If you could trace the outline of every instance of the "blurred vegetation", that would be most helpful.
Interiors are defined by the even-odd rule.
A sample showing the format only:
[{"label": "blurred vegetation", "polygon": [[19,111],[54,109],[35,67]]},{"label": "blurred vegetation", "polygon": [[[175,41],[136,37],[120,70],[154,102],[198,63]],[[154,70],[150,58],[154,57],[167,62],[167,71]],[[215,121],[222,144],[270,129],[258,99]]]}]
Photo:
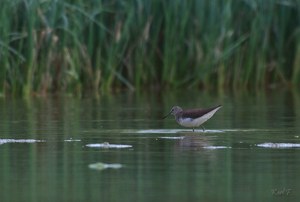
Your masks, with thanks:
[{"label": "blurred vegetation", "polygon": [[0,92],[3,96],[7,94],[18,95],[44,94],[56,92],[81,93],[86,91],[103,92],[123,88],[139,90],[146,88],[195,88],[232,89],[267,88],[279,86],[300,86],[300,37],[299,33],[300,11],[300,2],[296,0],[194,0],[187,1],[177,0],[158,1],[138,0],[129,1],[117,0],[4,0],[0,9]]}]

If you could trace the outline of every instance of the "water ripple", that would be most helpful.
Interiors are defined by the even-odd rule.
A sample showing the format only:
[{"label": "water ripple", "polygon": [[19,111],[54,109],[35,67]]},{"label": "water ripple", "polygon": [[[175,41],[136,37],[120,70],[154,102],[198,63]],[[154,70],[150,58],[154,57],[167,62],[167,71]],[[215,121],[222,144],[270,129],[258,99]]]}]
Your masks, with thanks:
[{"label": "water ripple", "polygon": [[[170,134],[184,132],[192,132],[192,129],[188,130],[189,129],[149,129],[147,130],[139,130],[135,132],[137,133],[144,134],[148,133],[149,135],[149,133],[156,134],[162,133],[166,134]],[[200,132],[201,133],[222,133],[225,131],[219,130],[207,130],[203,131],[202,129],[197,130],[196,128],[194,132],[196,133]]]},{"label": "water ripple", "polygon": [[176,140],[180,139],[179,140],[186,138],[183,136],[179,136],[177,137],[158,137],[161,139],[165,139]]},{"label": "water ripple", "polygon": [[202,148],[206,149],[229,149],[232,147],[224,146],[206,146]]}]

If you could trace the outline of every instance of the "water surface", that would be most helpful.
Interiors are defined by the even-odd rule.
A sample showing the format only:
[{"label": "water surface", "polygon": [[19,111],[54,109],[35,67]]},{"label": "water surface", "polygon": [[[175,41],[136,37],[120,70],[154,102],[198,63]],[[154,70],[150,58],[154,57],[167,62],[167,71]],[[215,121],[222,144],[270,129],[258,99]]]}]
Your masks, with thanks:
[{"label": "water surface", "polygon": [[[192,91],[193,99],[190,91],[185,92],[166,93],[162,96],[156,93],[142,95],[125,93],[97,98],[86,97],[81,99],[69,97],[33,98],[29,100],[2,98],[0,102],[0,201],[181,201],[294,201],[300,199],[300,126],[300,97],[298,93],[282,92],[258,93],[251,95],[222,94],[217,95]],[[174,104],[184,107],[209,106],[223,104],[223,108],[216,113],[214,117],[205,124],[206,131],[197,130],[193,133],[190,129],[183,128],[177,125],[172,117],[161,120]]]}]

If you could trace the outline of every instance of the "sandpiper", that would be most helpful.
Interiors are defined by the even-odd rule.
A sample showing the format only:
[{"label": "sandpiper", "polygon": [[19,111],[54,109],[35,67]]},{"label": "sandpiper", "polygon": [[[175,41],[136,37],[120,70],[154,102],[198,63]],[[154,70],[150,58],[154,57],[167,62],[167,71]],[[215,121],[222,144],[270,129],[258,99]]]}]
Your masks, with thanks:
[{"label": "sandpiper", "polygon": [[201,126],[204,132],[205,128],[201,125],[213,116],[222,106],[223,105],[218,105],[218,106],[205,109],[191,109],[183,110],[181,107],[177,106],[172,107],[171,111],[165,116],[164,115],[163,119],[167,117],[171,114],[175,116],[175,118],[176,122],[182,126],[187,127],[192,127],[194,133],[194,128],[197,127]]}]

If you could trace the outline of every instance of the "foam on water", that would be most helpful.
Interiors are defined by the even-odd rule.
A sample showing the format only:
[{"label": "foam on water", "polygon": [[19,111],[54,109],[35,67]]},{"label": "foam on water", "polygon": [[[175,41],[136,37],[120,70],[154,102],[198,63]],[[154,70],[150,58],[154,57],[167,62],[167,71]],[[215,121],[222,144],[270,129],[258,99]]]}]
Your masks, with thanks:
[{"label": "foam on water", "polygon": [[115,144],[111,144],[107,142],[103,142],[105,143],[97,143],[89,144],[85,145],[88,147],[97,148],[106,148],[104,149],[114,148],[118,149],[125,148],[130,148],[133,146],[131,145]]},{"label": "foam on water", "polygon": [[266,148],[300,148],[300,144],[296,143],[260,143],[262,144],[258,144],[255,146]]},{"label": "foam on water", "polygon": [[0,146],[1,144],[12,143],[31,143],[42,142],[46,142],[43,140],[27,139],[0,139]]},{"label": "foam on water", "polygon": [[101,170],[110,169],[108,168],[113,169],[118,169],[122,168],[122,165],[117,163],[115,164],[108,164],[100,162],[97,163],[89,164],[89,168],[92,169],[97,170]]}]

